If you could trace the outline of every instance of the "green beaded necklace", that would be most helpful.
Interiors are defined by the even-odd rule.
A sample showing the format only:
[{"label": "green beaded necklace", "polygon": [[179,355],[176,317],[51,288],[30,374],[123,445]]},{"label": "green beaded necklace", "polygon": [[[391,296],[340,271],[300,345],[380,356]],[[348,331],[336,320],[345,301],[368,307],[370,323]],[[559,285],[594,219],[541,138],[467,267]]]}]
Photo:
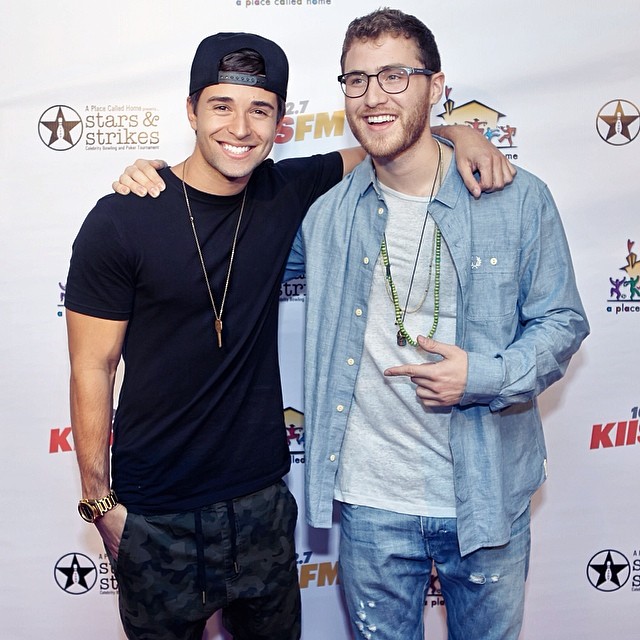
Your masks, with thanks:
[{"label": "green beaded necklace", "polygon": [[[411,291],[421,249],[429,213],[427,208],[411,278],[405,308],[401,309],[396,286],[392,277],[391,268],[385,234],[381,242],[381,255],[385,271],[385,278],[390,290],[395,313],[395,323],[398,327],[397,338],[397,346],[406,346],[407,342],[414,347],[418,345],[417,341],[412,338],[404,326],[404,320],[407,312]],[[433,324],[427,335],[431,339],[435,334],[439,319],[441,247],[441,233],[436,224],[434,234],[434,253],[433,260],[435,265],[434,286],[433,290],[434,300]],[[436,182],[442,183],[442,149],[440,143],[436,140],[438,147],[438,163],[431,190],[429,202],[433,200]]]}]

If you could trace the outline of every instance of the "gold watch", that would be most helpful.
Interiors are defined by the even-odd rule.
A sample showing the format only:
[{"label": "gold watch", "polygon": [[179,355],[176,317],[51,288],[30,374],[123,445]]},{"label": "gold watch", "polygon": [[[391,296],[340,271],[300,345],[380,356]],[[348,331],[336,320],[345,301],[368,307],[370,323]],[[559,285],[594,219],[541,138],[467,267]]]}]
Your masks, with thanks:
[{"label": "gold watch", "polygon": [[86,522],[93,523],[99,518],[112,509],[118,504],[118,500],[114,491],[112,490],[108,495],[99,499],[81,499],[78,504],[78,510],[80,515]]}]

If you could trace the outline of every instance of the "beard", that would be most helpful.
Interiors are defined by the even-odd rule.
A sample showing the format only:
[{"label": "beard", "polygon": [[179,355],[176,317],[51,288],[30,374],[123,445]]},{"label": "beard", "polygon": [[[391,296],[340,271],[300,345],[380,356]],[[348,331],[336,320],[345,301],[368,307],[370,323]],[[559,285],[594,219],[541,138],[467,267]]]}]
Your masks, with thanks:
[{"label": "beard", "polygon": [[372,132],[368,127],[364,119],[351,112],[347,111],[346,115],[349,126],[355,138],[363,148],[372,158],[393,159],[413,146],[422,136],[426,129],[430,129],[430,109],[417,104],[411,110],[404,110],[394,123],[397,130],[392,133],[382,132]]}]

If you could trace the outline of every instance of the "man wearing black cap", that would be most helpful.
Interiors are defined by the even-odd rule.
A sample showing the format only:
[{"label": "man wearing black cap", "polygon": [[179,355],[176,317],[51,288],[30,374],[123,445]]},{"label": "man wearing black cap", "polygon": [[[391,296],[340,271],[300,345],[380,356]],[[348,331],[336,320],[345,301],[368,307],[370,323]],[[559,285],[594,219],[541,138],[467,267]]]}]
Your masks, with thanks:
[{"label": "man wearing black cap", "polygon": [[[333,186],[362,158],[362,150],[350,150],[275,163],[267,159],[284,112],[288,75],[287,57],[277,44],[256,35],[221,33],[203,40],[192,63],[188,117],[196,136],[195,150],[184,162],[159,172],[166,188],[158,199],[108,196],[100,200],[84,222],[74,244],[66,291],[71,377],[72,425],[82,484],[81,517],[97,526],[110,555],[119,583],[121,617],[128,638],[199,639],[210,615],[222,608],[224,625],[236,638],[282,640],[300,637],[300,603],[293,535],[298,507],[281,478],[289,471],[290,458],[284,428],[277,351],[277,328],[280,285],[291,242],[310,203]],[[115,371],[122,355],[127,365],[113,425],[113,444],[109,461]]]},{"label": "man wearing black cap", "polygon": [[[128,638],[200,639],[208,617],[222,608],[224,625],[237,638],[291,639],[300,637],[300,601],[293,536],[298,507],[281,478],[289,471],[290,458],[285,435],[277,351],[278,300],[282,275],[292,239],[310,203],[336,183],[360,155],[348,152],[273,163],[267,159],[284,111],[288,74],[287,56],[275,43],[251,34],[218,34],[201,42],[192,65],[188,119],[197,136],[194,152],[183,162],[160,173],[168,187],[159,199],[107,196],[89,213],[75,241],[68,279],[66,304],[71,365],[72,424],[82,483],[81,516],[98,526],[119,581],[121,618]],[[112,463],[108,464],[115,371],[122,354],[127,365],[113,425]]]}]

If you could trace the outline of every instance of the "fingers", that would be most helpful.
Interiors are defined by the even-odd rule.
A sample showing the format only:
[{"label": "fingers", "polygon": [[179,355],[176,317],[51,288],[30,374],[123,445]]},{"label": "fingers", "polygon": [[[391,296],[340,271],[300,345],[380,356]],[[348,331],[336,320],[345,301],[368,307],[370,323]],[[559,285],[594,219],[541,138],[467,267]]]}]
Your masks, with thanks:
[{"label": "fingers", "polygon": [[416,395],[420,402],[426,407],[446,407],[458,404],[462,396],[461,394],[446,391],[440,392],[434,389],[428,387],[416,386]]},{"label": "fingers", "polygon": [[127,516],[127,509],[119,503],[115,508],[107,513],[96,521],[95,525],[99,532],[105,544],[115,560],[117,560],[120,542],[124,528]]},{"label": "fingers", "polygon": [[112,190],[121,195],[127,195],[131,192],[130,188],[121,182],[123,175],[118,179],[121,181],[114,181],[112,184]]},{"label": "fingers", "polygon": [[501,190],[506,186],[512,182],[517,171],[510,161],[506,158],[497,150],[477,159],[477,171],[479,174],[479,180],[476,176],[473,166],[464,164],[458,167],[460,174],[465,186],[474,198],[479,198],[482,192],[489,192]]},{"label": "fingers", "polygon": [[[430,367],[436,363],[432,361],[428,362],[400,365],[388,368],[384,371],[384,375],[389,377],[400,376],[417,377],[426,376],[428,370],[423,367]],[[444,357],[448,352],[451,346],[437,341],[431,338],[420,335],[417,338],[420,348],[425,351],[439,355]]]},{"label": "fingers", "polygon": [[479,182],[476,178],[472,168],[468,165],[458,166],[460,175],[463,181],[465,186],[474,198],[479,198],[483,190],[482,179],[485,173],[480,173],[481,179]]},{"label": "fingers", "polygon": [[392,367],[388,368],[384,371],[384,375],[388,377],[393,377],[404,376],[413,377],[419,374],[418,367],[423,365],[399,365]]},{"label": "fingers", "polygon": [[[462,395],[457,388],[452,387],[448,380],[441,380],[439,376],[435,375],[436,371],[434,367],[435,363],[427,363],[420,365],[407,365],[389,368],[385,370],[384,375],[389,377],[400,376],[407,376],[415,387],[415,393],[417,397],[424,406],[434,407],[439,406],[451,406],[459,402]],[[433,372],[434,376],[428,375]]]},{"label": "fingers", "polygon": [[442,353],[438,349],[442,346],[447,346],[442,343],[438,342],[432,338],[426,336],[418,335],[417,340],[420,348],[426,351],[437,353]]},{"label": "fingers", "polygon": [[468,362],[466,352],[457,346],[439,342],[427,337],[418,336],[419,345],[424,351],[442,356],[442,360],[394,366],[385,370],[384,375],[388,377],[406,376],[416,387],[416,395],[425,406],[451,406],[458,403],[462,397],[467,383],[467,370]]},{"label": "fingers", "polygon": [[128,166],[118,180],[112,184],[113,191],[122,195],[133,193],[141,197],[148,195],[155,197],[159,196],[166,186],[164,182],[156,171],[166,166],[165,162],[161,160],[150,160],[139,159],[132,165]]},{"label": "fingers", "polygon": [[496,149],[496,150],[480,162],[478,167],[480,174],[479,186],[485,192],[499,191],[512,182],[517,170],[507,158]]}]

